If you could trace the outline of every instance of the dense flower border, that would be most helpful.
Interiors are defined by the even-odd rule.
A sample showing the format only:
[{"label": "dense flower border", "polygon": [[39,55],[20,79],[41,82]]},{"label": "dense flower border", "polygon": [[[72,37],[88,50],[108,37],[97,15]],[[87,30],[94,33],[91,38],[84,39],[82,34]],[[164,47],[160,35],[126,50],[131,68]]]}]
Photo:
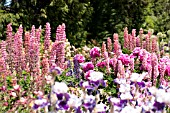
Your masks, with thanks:
[{"label": "dense flower border", "polygon": [[157,42],[157,37],[150,32],[144,35],[141,28],[139,34],[136,38],[136,30],[132,29],[132,34],[128,34],[127,28],[125,28],[124,35],[124,43],[123,48],[119,43],[118,33],[113,35],[113,44],[110,38],[107,39],[107,46],[104,41],[101,47],[94,47],[90,49],[86,46],[81,49],[81,51],[77,51],[75,47],[70,45],[66,37],[65,28],[65,24],[59,25],[56,31],[56,41],[52,42],[50,39],[50,24],[47,22],[45,31],[44,42],[41,43],[41,26],[36,31],[33,25],[31,32],[26,32],[24,36],[24,42],[22,39],[23,29],[21,25],[17,32],[13,36],[11,24],[7,25],[7,40],[1,42],[0,57],[0,64],[1,86],[1,99],[3,98],[4,111],[11,112],[26,109],[31,112],[50,112],[48,113],[57,112],[74,112],[79,113],[83,112],[96,113],[104,113],[108,112],[113,113],[125,113],[130,111],[134,113],[157,113],[169,110],[170,100],[170,90],[168,77],[170,76],[170,61],[169,57],[163,55],[159,50],[159,46]]}]

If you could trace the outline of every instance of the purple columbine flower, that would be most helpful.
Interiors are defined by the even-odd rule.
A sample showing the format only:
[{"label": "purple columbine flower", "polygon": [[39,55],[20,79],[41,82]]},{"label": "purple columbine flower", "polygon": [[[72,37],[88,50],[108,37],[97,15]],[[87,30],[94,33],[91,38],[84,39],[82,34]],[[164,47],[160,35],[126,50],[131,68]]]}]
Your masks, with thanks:
[{"label": "purple columbine flower", "polygon": [[106,113],[106,105],[102,103],[98,104],[97,104],[95,108],[95,112],[100,113]]},{"label": "purple columbine flower", "polygon": [[90,85],[89,81],[80,81],[79,86],[80,84],[80,87],[87,89],[92,88]]},{"label": "purple columbine flower", "polygon": [[145,82],[141,81],[143,82],[137,82],[138,86],[141,87],[145,87]]},{"label": "purple columbine flower", "polygon": [[92,111],[95,107],[96,103],[95,98],[93,95],[86,95],[86,97],[85,97],[83,106],[88,110],[91,112],[92,112]]},{"label": "purple columbine flower", "polygon": [[53,74],[61,75],[62,74],[62,70],[59,66],[58,68],[54,63],[50,70],[50,73],[55,73]]},{"label": "purple columbine flower", "polygon": [[61,110],[68,110],[69,106],[70,105],[68,105],[66,100],[61,100],[63,101],[57,101],[56,106],[56,111]]},{"label": "purple columbine flower", "polygon": [[76,95],[72,94],[70,94],[70,99],[69,97],[68,104],[70,108],[73,108],[78,109],[82,104],[82,99],[78,98]]},{"label": "purple columbine flower", "polygon": [[70,98],[70,95],[67,93],[63,93],[65,94],[56,94],[56,95],[58,99],[56,102],[56,107],[55,105],[56,109],[57,110],[68,110],[69,107],[68,102]]},{"label": "purple columbine flower", "polygon": [[160,103],[156,101],[153,106],[154,106],[156,111],[162,111],[164,109],[165,105],[165,103]]},{"label": "purple columbine flower", "polygon": [[88,79],[91,85],[94,85],[92,86],[97,87],[101,84],[102,85],[104,83],[103,78],[103,74],[104,73],[100,72],[93,71],[89,74]]},{"label": "purple columbine flower", "polygon": [[48,101],[46,99],[40,98],[34,101],[33,109],[37,110],[39,108],[43,108],[48,105]]},{"label": "purple columbine flower", "polygon": [[52,91],[57,94],[62,94],[67,93],[68,89],[69,89],[65,83],[63,82],[55,82],[54,86],[52,87]]},{"label": "purple columbine flower", "polygon": [[91,58],[101,57],[100,56],[100,48],[99,47],[95,47],[90,50],[90,54]]}]

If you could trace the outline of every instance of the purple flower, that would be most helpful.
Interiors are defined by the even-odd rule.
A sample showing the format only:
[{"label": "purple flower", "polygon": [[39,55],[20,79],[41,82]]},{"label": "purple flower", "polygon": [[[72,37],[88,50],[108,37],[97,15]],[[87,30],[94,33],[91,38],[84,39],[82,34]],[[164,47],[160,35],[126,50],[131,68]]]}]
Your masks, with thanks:
[{"label": "purple flower", "polygon": [[90,83],[92,87],[97,88],[100,84],[105,86],[105,84],[103,80],[103,73],[94,71],[93,71],[89,74],[88,78],[89,82]]},{"label": "purple flower", "polygon": [[83,71],[86,72],[90,70],[93,70],[94,68],[94,66],[92,62],[86,62],[83,66]]},{"label": "purple flower", "polygon": [[56,94],[56,95],[58,99],[56,102],[56,110],[68,110],[69,107],[68,102],[70,98],[70,95],[67,93],[63,93],[65,94]]},{"label": "purple flower", "polygon": [[48,105],[48,101],[45,99],[40,98],[34,101],[33,109],[35,109],[35,110],[39,108],[43,108]]},{"label": "purple flower", "polygon": [[100,56],[100,48],[99,47],[95,47],[90,50],[90,54],[91,58],[101,57]]},{"label": "purple flower", "polygon": [[58,68],[55,64],[53,64],[50,70],[50,73],[57,74],[57,75],[61,75],[62,74],[62,70],[59,66]]},{"label": "purple flower", "polygon": [[80,84],[80,87],[87,89],[91,88],[90,83],[89,85],[89,81],[80,81],[79,86]]},{"label": "purple flower", "polygon": [[83,106],[88,110],[89,110],[91,113],[94,108],[96,104],[95,97],[92,95],[86,95],[86,97],[85,97]]},{"label": "purple flower", "polygon": [[70,97],[68,103],[69,107],[74,108],[79,108],[81,106],[82,102],[82,100],[75,95],[74,94],[70,94]]},{"label": "purple flower", "polygon": [[56,110],[68,110],[69,106],[67,103],[67,101],[63,100],[61,101],[57,101],[56,106]]},{"label": "purple flower", "polygon": [[155,107],[155,109],[159,111],[164,109],[165,105],[165,103],[163,103],[155,102],[153,106]]},{"label": "purple flower", "polygon": [[96,112],[99,113],[106,113],[106,105],[102,103],[98,104],[97,104],[95,108]]},{"label": "purple flower", "polygon": [[74,59],[78,61],[79,63],[83,63],[85,61],[85,57],[81,54],[78,54],[74,56]]}]

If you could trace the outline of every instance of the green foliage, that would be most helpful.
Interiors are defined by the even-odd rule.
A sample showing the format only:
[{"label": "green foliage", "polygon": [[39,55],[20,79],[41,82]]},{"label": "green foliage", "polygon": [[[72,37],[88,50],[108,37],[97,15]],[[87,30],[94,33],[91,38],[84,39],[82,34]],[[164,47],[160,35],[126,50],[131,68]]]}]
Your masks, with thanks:
[{"label": "green foliage", "polygon": [[94,38],[100,40],[107,38],[108,36],[111,37],[113,33],[120,33],[127,25],[129,30],[135,28],[138,30],[141,26],[142,24],[145,20],[144,14],[144,10],[147,6],[148,2],[145,0],[117,0],[119,1],[113,0],[99,0],[101,1],[93,0],[95,1],[91,1],[91,3],[94,9],[92,20],[89,24],[89,28],[91,32],[91,38]]},{"label": "green foliage", "polygon": [[131,54],[133,52],[125,48],[123,48],[122,51],[124,54]]},{"label": "green foliage", "polygon": [[151,28],[155,30],[155,33],[159,32],[157,31],[162,32],[164,32],[170,29],[170,15],[169,17],[170,13],[170,0],[149,0],[149,4],[147,8],[146,7],[146,12],[148,12],[144,15],[146,15],[146,19],[142,27],[147,29]]},{"label": "green foliage", "polygon": [[104,89],[105,93],[112,95],[110,96],[115,96],[117,94],[116,87],[117,87],[116,84],[115,85],[113,81],[116,77],[113,72],[112,74],[104,76],[105,80],[107,80],[107,85]]},{"label": "green foliage", "polygon": [[12,23],[13,24],[13,28],[16,29],[17,27],[18,25],[19,27],[18,19],[20,18],[19,14],[16,14],[16,15],[12,13],[8,13],[5,11],[0,9],[0,37],[2,40],[2,37],[6,36],[5,30],[6,32],[6,26],[8,23]]}]

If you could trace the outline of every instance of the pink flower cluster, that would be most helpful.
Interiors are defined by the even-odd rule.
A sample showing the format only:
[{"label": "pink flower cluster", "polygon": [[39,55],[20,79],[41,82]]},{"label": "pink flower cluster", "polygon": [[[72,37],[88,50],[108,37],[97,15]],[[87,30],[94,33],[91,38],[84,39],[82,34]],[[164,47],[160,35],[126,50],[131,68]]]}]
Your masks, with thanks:
[{"label": "pink flower cluster", "polygon": [[128,66],[130,62],[130,56],[127,54],[121,54],[118,56],[118,60],[122,60],[121,61],[123,65]]},{"label": "pink flower cluster", "polygon": [[90,50],[90,54],[91,58],[101,57],[100,56],[100,48],[99,47],[95,47]]},{"label": "pink flower cluster", "polygon": [[77,54],[74,56],[74,60],[75,58],[78,62],[79,63],[83,63],[85,61],[85,57],[81,54]]}]

